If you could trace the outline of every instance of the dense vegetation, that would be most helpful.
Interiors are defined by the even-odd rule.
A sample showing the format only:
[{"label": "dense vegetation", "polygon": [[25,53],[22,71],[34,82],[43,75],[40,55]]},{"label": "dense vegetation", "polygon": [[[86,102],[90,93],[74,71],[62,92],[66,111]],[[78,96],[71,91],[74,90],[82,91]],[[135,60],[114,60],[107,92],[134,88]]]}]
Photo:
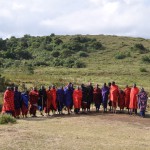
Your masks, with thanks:
[{"label": "dense vegetation", "polygon": [[29,88],[33,86],[39,86],[43,84],[47,86],[53,84],[57,86],[62,85],[66,85],[68,81],[77,84],[86,83],[90,81],[94,84],[98,82],[101,87],[103,82],[107,82],[115,80],[119,86],[123,88],[127,84],[132,85],[135,81],[139,87],[141,86],[145,87],[147,91],[150,91],[149,81],[150,67],[150,39],[126,37],[99,35],[65,35],[63,36],[51,34],[52,35],[38,37],[27,35],[21,38],[12,37],[8,39],[0,39],[0,64],[1,68],[0,72],[3,84],[1,84],[1,90],[5,90],[6,80],[10,84],[15,84],[19,85],[21,90],[24,85]]},{"label": "dense vegetation", "polygon": [[82,68],[86,67],[86,63],[85,65],[80,59],[82,57],[88,57],[88,53],[98,50],[102,49],[103,48],[101,43],[94,38],[89,38],[85,36],[75,36],[67,38],[65,37],[67,36],[56,36],[53,34],[49,35],[51,36],[36,37],[28,35],[23,35],[25,36],[21,38],[17,38],[13,36],[11,38],[3,40],[4,39],[0,39],[0,65],[5,68],[14,66],[17,67],[23,67],[27,69],[25,70],[30,70],[35,66],[60,66],[72,68]]}]

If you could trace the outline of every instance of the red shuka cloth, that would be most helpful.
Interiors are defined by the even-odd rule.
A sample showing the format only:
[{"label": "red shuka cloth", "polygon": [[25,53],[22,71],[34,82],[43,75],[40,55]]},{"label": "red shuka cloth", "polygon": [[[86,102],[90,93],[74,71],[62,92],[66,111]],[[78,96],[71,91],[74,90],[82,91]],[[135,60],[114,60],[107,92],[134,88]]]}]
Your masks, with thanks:
[{"label": "red shuka cloth", "polygon": [[31,90],[29,94],[30,108],[30,114],[36,115],[35,114],[37,109],[37,106],[39,95],[38,91],[36,91],[32,90],[32,92]]},{"label": "red shuka cloth", "polygon": [[2,113],[5,113],[7,111],[13,111],[13,113],[15,109],[14,108],[14,92],[10,90],[6,90],[4,94],[4,96],[3,100],[4,100],[3,104]]},{"label": "red shuka cloth", "polygon": [[93,101],[95,104],[99,104],[100,106],[102,99],[102,93],[100,88],[94,88],[93,95]]},{"label": "red shuka cloth", "polygon": [[52,101],[51,105],[52,103],[52,108],[55,110],[57,110],[57,106],[56,97],[56,89],[52,89],[50,90],[51,92]]},{"label": "red shuka cloth", "polygon": [[21,108],[22,114],[23,115],[27,115],[28,111],[28,109],[24,103],[23,103]]},{"label": "red shuka cloth", "polygon": [[76,90],[78,89],[74,90],[73,95],[73,102],[75,110],[76,108],[79,109],[81,108],[82,95],[82,91],[80,90]]},{"label": "red shuka cloth", "polygon": [[122,92],[119,92],[118,107],[119,105],[120,109],[124,109],[125,105],[125,94],[122,90]]},{"label": "red shuka cloth", "polygon": [[130,100],[130,96],[131,88],[128,87],[124,89],[125,95],[125,107],[129,108]]},{"label": "red shuka cloth", "polygon": [[48,109],[49,112],[50,109],[54,110],[52,109],[57,110],[56,96],[56,89],[51,89],[46,91],[47,95],[47,98],[45,111],[46,113]]},{"label": "red shuka cloth", "polygon": [[137,109],[138,107],[137,103],[138,105],[138,97],[137,96],[139,92],[139,89],[136,87],[132,88],[131,87],[130,99],[130,103],[129,108],[132,109]]},{"label": "red shuka cloth", "polygon": [[113,102],[117,102],[118,100],[119,93],[118,86],[116,85],[111,85],[110,90],[110,100]]}]

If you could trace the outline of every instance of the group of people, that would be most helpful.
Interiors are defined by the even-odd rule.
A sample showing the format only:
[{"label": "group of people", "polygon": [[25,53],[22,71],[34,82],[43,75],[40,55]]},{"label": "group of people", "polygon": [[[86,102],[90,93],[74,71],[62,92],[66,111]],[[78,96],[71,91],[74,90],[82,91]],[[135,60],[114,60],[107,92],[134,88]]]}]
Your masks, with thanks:
[{"label": "group of people", "polygon": [[137,109],[140,108],[140,115],[145,118],[145,114],[147,103],[148,98],[147,94],[142,87],[140,91],[135,83],[131,89],[127,84],[126,89],[122,90],[113,82],[106,85],[105,82],[101,89],[97,83],[94,88],[90,82],[87,86],[83,84],[75,89],[72,83],[70,83],[64,87],[57,88],[53,85],[46,90],[44,86],[41,86],[40,90],[34,87],[30,92],[26,90],[22,93],[19,91],[17,86],[13,87],[8,87],[4,94],[3,102],[2,113],[10,114],[17,118],[18,118],[22,115],[23,117],[27,117],[28,112],[32,117],[36,117],[37,110],[39,110],[41,115],[44,116],[44,112],[49,117],[51,110],[54,115],[56,111],[60,114],[62,114],[64,109],[70,114],[72,109],[74,109],[74,113],[77,114],[81,112],[83,113],[90,112],[92,104],[94,104],[97,112],[99,112],[101,105],[103,112],[108,112],[107,108],[109,105],[109,111],[115,113],[116,113],[116,108],[119,107],[122,113],[126,107],[128,109],[128,113],[132,115],[132,113],[137,114]]}]

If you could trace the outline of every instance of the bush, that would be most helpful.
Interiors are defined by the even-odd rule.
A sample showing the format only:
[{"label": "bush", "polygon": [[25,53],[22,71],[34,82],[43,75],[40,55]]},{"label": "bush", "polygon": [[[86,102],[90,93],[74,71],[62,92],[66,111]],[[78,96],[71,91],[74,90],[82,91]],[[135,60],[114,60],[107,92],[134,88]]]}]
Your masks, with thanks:
[{"label": "bush", "polygon": [[140,68],[140,72],[147,72],[146,68]]},{"label": "bush", "polygon": [[4,114],[5,115],[0,115],[0,124],[5,124],[12,123],[16,123],[16,119],[10,115]]},{"label": "bush", "polygon": [[122,59],[126,58],[126,54],[124,53],[119,52],[119,54],[118,52],[115,56],[116,59]]},{"label": "bush", "polygon": [[150,63],[150,57],[148,56],[143,56],[142,59],[143,62],[146,63]]},{"label": "bush", "polygon": [[60,54],[59,51],[52,51],[51,55],[54,57],[59,57]]},{"label": "bush", "polygon": [[135,44],[133,48],[132,49],[132,50],[137,51],[141,54],[147,53],[148,51],[144,46],[143,44]]},{"label": "bush", "polygon": [[75,61],[74,66],[76,68],[85,68],[86,67],[85,63],[84,63],[80,61]]},{"label": "bush", "polygon": [[88,57],[89,56],[86,52],[80,51],[78,53],[79,57]]}]

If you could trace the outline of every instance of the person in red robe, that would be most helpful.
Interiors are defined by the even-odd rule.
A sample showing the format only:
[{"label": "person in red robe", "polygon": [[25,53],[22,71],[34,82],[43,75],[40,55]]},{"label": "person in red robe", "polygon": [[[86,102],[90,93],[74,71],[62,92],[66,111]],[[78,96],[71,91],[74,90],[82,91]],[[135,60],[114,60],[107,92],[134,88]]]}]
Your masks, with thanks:
[{"label": "person in red robe", "polygon": [[15,116],[15,112],[14,101],[14,94],[13,90],[9,87],[7,87],[7,89],[4,94],[3,102],[2,113],[11,114],[9,115]]},{"label": "person in red robe", "polygon": [[125,105],[125,92],[122,90],[119,91],[118,105],[120,108],[120,112],[123,112]]},{"label": "person in red robe", "polygon": [[48,116],[50,116],[50,112],[51,110],[54,114],[57,109],[56,93],[56,89],[55,86],[52,86],[52,89],[51,86],[48,87],[50,88],[46,91],[47,97],[45,109],[45,114],[46,112]]},{"label": "person in red robe", "polygon": [[74,107],[74,111],[77,115],[79,112],[81,107],[82,95],[82,91],[79,87],[79,85],[75,91],[74,89],[73,96],[73,101]]},{"label": "person in red robe", "polygon": [[50,112],[50,108],[52,100],[51,89],[50,85],[47,91],[46,89],[46,91],[47,97],[45,109],[45,114],[46,112],[49,117],[50,113],[49,115]]},{"label": "person in red robe", "polygon": [[130,99],[130,95],[131,89],[130,86],[129,88],[127,84],[125,90],[124,88],[125,96],[125,106],[128,110],[128,114],[129,113],[129,109]]},{"label": "person in red robe", "polygon": [[50,111],[51,109],[54,115],[56,110],[57,110],[57,106],[56,95],[56,89],[54,85],[53,85],[50,91],[51,95],[51,102]]},{"label": "person in red robe", "polygon": [[112,102],[113,113],[116,113],[117,104],[118,100],[119,93],[118,86],[114,83],[116,82],[112,82],[112,84],[110,88],[110,99]]},{"label": "person in red robe", "polygon": [[131,116],[134,111],[136,115],[137,114],[138,102],[138,98],[139,88],[136,87],[136,84],[133,84],[133,87],[131,88],[130,99],[130,105],[129,103],[130,112]]},{"label": "person in red robe", "polygon": [[98,85],[97,83],[96,86],[93,91],[93,101],[95,105],[97,113],[99,111],[102,100],[102,94],[101,90]]},{"label": "person in red robe", "polygon": [[31,117],[36,117],[36,111],[38,107],[38,102],[39,94],[36,88],[34,87],[33,86],[33,90],[30,91],[29,94],[30,107],[29,111],[30,109],[30,115],[34,115]]}]

